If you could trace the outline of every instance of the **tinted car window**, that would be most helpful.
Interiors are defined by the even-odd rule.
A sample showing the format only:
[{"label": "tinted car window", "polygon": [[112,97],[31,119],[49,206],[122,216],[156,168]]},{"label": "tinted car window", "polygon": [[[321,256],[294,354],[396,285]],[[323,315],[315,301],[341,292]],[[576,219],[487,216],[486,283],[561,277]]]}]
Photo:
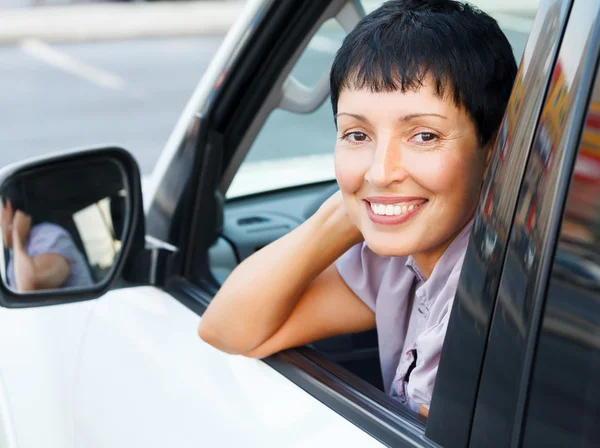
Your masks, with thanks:
[{"label": "tinted car window", "polygon": [[600,79],[597,78],[588,111],[576,161],[564,213],[547,296],[534,368],[525,427],[524,442],[526,446],[598,446],[600,442],[600,427],[597,423],[600,413],[600,308]]}]

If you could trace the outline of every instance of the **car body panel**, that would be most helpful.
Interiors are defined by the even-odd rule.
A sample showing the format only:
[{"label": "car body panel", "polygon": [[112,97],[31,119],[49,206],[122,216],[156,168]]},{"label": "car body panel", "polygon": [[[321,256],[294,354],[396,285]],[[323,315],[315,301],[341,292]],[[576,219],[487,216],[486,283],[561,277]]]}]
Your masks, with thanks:
[{"label": "car body panel", "polygon": [[94,310],[85,339],[75,394],[75,447],[142,447],[255,446],[354,446],[375,447],[382,446],[379,442],[315,399],[262,361],[223,353],[200,340],[194,330],[199,322],[198,316],[167,293],[151,286],[114,291],[100,299]]},{"label": "car body panel", "polygon": [[2,334],[0,341],[0,446],[7,448],[48,446],[53,447],[72,447],[73,436],[72,400],[78,362],[84,333],[96,300],[37,308],[0,308],[0,327]]}]

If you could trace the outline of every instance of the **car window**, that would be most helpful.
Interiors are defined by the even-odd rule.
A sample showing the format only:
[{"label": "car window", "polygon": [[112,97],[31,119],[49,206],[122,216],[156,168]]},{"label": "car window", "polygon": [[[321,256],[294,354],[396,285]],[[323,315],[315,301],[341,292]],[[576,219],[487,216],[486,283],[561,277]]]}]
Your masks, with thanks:
[{"label": "car window", "polygon": [[73,214],[73,220],[81,239],[86,257],[89,263],[93,278],[97,281],[102,280],[113,266],[116,258],[121,248],[121,232],[122,222],[113,222],[114,218],[124,219],[124,195],[114,198],[105,198]]},{"label": "car window", "polygon": [[[290,186],[316,182],[333,179],[333,147],[336,133],[330,104],[327,99],[317,110],[308,114],[300,114],[278,108],[272,112],[254,142],[227,192],[228,198]],[[328,74],[336,52],[341,45],[345,35],[343,28],[334,18],[326,21],[310,41],[307,47],[295,65],[290,75],[307,87],[312,87],[324,76]]]},{"label": "car window", "polygon": [[565,208],[546,301],[534,367],[524,434],[524,446],[598,446],[600,442],[600,427],[596,424],[600,411],[600,384],[597,380],[600,375],[600,121],[600,77],[597,77],[580,144]]},{"label": "car window", "polygon": [[[313,113],[299,114],[278,108],[272,112],[259,133],[227,192],[227,197],[232,198],[260,192],[330,180],[334,179],[333,154],[336,132],[329,97]],[[314,36],[290,74],[304,84],[310,86],[315,84],[322,76],[327,74],[337,50],[341,45],[346,33],[334,18],[323,24]],[[517,61],[521,59],[539,2],[539,0],[525,0],[521,2],[497,0],[477,0],[470,2],[493,16],[498,22],[510,41]],[[362,0],[362,6],[367,14],[382,4],[383,0]]]}]

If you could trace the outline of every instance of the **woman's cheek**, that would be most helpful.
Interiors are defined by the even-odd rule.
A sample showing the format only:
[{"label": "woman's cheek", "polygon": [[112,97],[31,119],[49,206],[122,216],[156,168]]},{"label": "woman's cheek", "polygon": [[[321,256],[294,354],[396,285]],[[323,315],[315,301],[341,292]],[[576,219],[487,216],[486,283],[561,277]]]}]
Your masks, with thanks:
[{"label": "woman's cheek", "polygon": [[429,152],[415,152],[405,157],[405,169],[416,182],[430,192],[441,193],[450,188],[455,184],[455,180],[461,177],[456,172],[457,167],[455,161],[448,159],[442,152],[434,151]]},{"label": "woman's cheek", "polygon": [[334,158],[335,175],[341,190],[346,194],[354,194],[360,190],[364,182],[365,174],[368,168],[368,159],[365,152],[348,150],[341,148],[336,148]]}]

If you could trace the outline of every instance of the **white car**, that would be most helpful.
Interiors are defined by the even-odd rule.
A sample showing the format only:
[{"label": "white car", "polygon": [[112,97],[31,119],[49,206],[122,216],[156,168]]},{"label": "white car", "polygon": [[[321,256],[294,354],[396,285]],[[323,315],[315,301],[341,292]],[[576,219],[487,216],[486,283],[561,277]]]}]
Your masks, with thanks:
[{"label": "white car", "polygon": [[[473,232],[448,330],[428,420],[404,407],[383,393],[375,331],[325,340],[259,360],[221,353],[196,336],[202,314],[223,281],[240,261],[301,223],[336,188],[331,163],[334,133],[328,102],[328,68],[342,36],[380,2],[351,0],[250,0],[196,89],[171,136],[142,197],[139,170],[133,158],[122,148],[97,148],[20,163],[0,171],[0,195],[7,185],[16,185],[37,222],[48,221],[70,237],[70,248],[84,254],[93,285],[74,282],[74,287],[24,292],[8,272],[15,254],[5,247],[0,296],[0,448],[218,447],[541,446],[599,445],[600,437],[595,422],[600,412],[598,387],[599,319],[598,283],[565,272],[581,258],[597,264],[595,240],[581,244],[557,276],[552,267],[557,242],[573,235],[559,232],[579,144],[579,131],[595,133],[585,115],[600,99],[594,87],[600,43],[600,3],[582,0],[543,0],[526,11],[526,2],[482,1],[480,6],[495,16],[505,30],[519,59],[524,57],[502,130],[510,136],[508,148],[495,148],[494,168],[483,191],[494,191],[493,229]],[[541,262],[525,267],[510,236],[521,224],[513,218],[527,196],[520,189],[535,190],[543,214],[531,230]],[[544,133],[556,142],[551,164],[543,169],[533,150],[540,127],[551,126],[554,110],[560,110],[561,126]],[[600,213],[593,203],[585,220],[579,217],[578,228],[597,236]],[[498,260],[481,259],[482,235],[497,235]],[[268,161],[252,161],[252,153],[268,146],[277,156]],[[551,92],[565,91],[566,103],[556,102]]]}]

